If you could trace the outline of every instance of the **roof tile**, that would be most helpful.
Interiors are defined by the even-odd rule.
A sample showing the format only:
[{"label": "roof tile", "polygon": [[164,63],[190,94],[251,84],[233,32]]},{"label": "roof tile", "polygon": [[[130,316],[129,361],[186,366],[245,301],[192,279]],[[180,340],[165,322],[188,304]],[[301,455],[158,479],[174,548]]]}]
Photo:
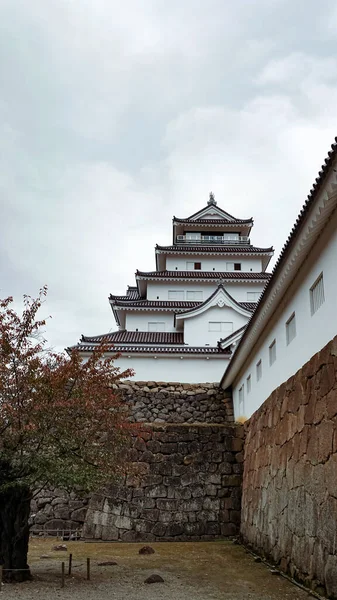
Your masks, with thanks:
[{"label": "roof tile", "polygon": [[[191,354],[196,355],[207,355],[211,354],[214,355],[229,356],[232,354],[227,350],[223,350],[219,347],[201,346],[203,347],[185,346],[181,346],[177,345],[173,346],[159,345],[154,344],[150,345],[117,344],[113,343],[109,349],[113,352],[163,354],[171,354],[186,355]],[[92,352],[99,345],[96,343],[80,343],[76,346],[67,348],[67,351],[77,350],[80,352]]]},{"label": "roof tile", "polygon": [[273,253],[274,251],[273,247],[266,248],[262,248],[256,247],[249,245],[234,244],[226,246],[220,244],[210,245],[182,244],[184,245],[179,244],[168,246],[161,246],[157,244],[156,250],[163,251],[191,253],[196,252],[210,252],[237,253]]},{"label": "roof tile", "polygon": [[200,219],[184,218],[180,218],[174,217],[172,222],[183,223],[192,223],[205,225],[214,224],[221,224],[225,226],[232,225],[252,224],[254,219],[240,219],[230,220],[225,218],[221,219]]},{"label": "roof tile", "polygon": [[184,342],[183,333],[169,332],[152,332],[130,331],[122,330],[96,336],[92,337],[82,336],[82,342],[93,343],[120,343],[125,344],[129,343],[134,344],[183,344]]},{"label": "roof tile", "polygon": [[136,270],[136,277],[147,278],[161,278],[168,279],[172,278],[177,279],[181,278],[188,279],[210,279],[227,281],[225,280],[263,280],[267,281],[270,277],[270,273],[262,272],[244,272],[240,271],[228,272],[217,272],[213,271],[211,272],[198,270],[188,271],[163,271],[143,272]]}]

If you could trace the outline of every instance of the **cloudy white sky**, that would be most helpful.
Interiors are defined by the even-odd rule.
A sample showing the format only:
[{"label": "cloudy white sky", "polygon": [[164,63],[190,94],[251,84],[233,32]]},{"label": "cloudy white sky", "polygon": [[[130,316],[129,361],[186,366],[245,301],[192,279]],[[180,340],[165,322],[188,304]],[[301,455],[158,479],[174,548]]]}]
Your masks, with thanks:
[{"label": "cloudy white sky", "polygon": [[1,213],[0,260],[0,296],[14,295],[18,302],[23,293],[35,294],[44,283],[50,287],[45,311],[53,316],[45,335],[57,350],[76,342],[81,334],[99,334],[116,328],[108,302],[109,293],[124,293],[128,283],[133,286],[135,269],[150,270],[154,269],[154,244],[171,242],[171,216],[185,217],[204,206],[212,189],[220,206],[240,218],[254,217],[253,243],[264,246],[274,245],[277,256],[298,213],[337,132],[337,6],[335,0],[234,0],[17,0],[0,0],[0,191]]}]

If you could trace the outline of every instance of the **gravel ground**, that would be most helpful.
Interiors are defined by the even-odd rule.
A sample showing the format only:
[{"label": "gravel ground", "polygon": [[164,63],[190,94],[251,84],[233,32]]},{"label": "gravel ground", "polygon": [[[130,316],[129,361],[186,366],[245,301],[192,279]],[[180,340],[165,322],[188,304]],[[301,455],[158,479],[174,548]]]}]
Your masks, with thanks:
[{"label": "gravel ground", "polygon": [[[53,543],[49,540],[33,540],[31,544],[30,563],[34,577],[34,581],[13,585],[5,584],[2,588],[4,600],[10,599],[21,600],[53,600],[57,598],[77,600],[266,600],[299,600],[308,599],[308,593],[300,589],[278,575],[273,575],[263,563],[255,563],[254,558],[241,547],[230,542],[184,543],[159,543],[151,544],[156,554],[141,557],[138,553],[141,544],[96,544],[68,543],[68,551],[73,553],[73,572],[71,577],[66,577],[65,587],[60,589],[61,560],[67,561],[67,553],[57,553],[51,551]],[[146,584],[144,579],[156,572],[164,579],[164,583]],[[91,581],[85,580],[86,556],[91,558]],[[105,560],[116,560],[117,566],[99,567],[97,563]],[[47,552],[50,558],[40,559]]]}]

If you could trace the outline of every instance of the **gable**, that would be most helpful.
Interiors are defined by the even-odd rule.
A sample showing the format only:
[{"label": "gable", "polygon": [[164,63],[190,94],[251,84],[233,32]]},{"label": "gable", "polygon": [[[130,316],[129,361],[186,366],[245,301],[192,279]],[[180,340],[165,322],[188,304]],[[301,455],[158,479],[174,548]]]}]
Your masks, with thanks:
[{"label": "gable", "polygon": [[220,309],[231,308],[237,313],[247,318],[247,320],[252,316],[252,312],[238,303],[225,289],[221,284],[214,293],[200,305],[194,308],[179,314],[176,314],[175,318],[176,322],[181,322],[187,319],[193,318],[204,313],[214,306]]},{"label": "gable", "polygon": [[218,219],[229,222],[237,220],[231,215],[215,205],[212,204],[207,206],[188,218],[188,220],[195,221],[207,219]]}]

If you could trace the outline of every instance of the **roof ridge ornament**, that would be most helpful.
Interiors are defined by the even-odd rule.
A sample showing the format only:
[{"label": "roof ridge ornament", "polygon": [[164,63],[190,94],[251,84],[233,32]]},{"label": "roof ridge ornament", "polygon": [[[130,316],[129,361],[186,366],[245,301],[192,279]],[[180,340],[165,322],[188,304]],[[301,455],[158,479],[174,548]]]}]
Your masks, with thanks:
[{"label": "roof ridge ornament", "polygon": [[208,205],[212,205],[216,206],[217,204],[216,200],[215,202],[215,197],[213,192],[211,191],[209,194],[209,196]]}]

